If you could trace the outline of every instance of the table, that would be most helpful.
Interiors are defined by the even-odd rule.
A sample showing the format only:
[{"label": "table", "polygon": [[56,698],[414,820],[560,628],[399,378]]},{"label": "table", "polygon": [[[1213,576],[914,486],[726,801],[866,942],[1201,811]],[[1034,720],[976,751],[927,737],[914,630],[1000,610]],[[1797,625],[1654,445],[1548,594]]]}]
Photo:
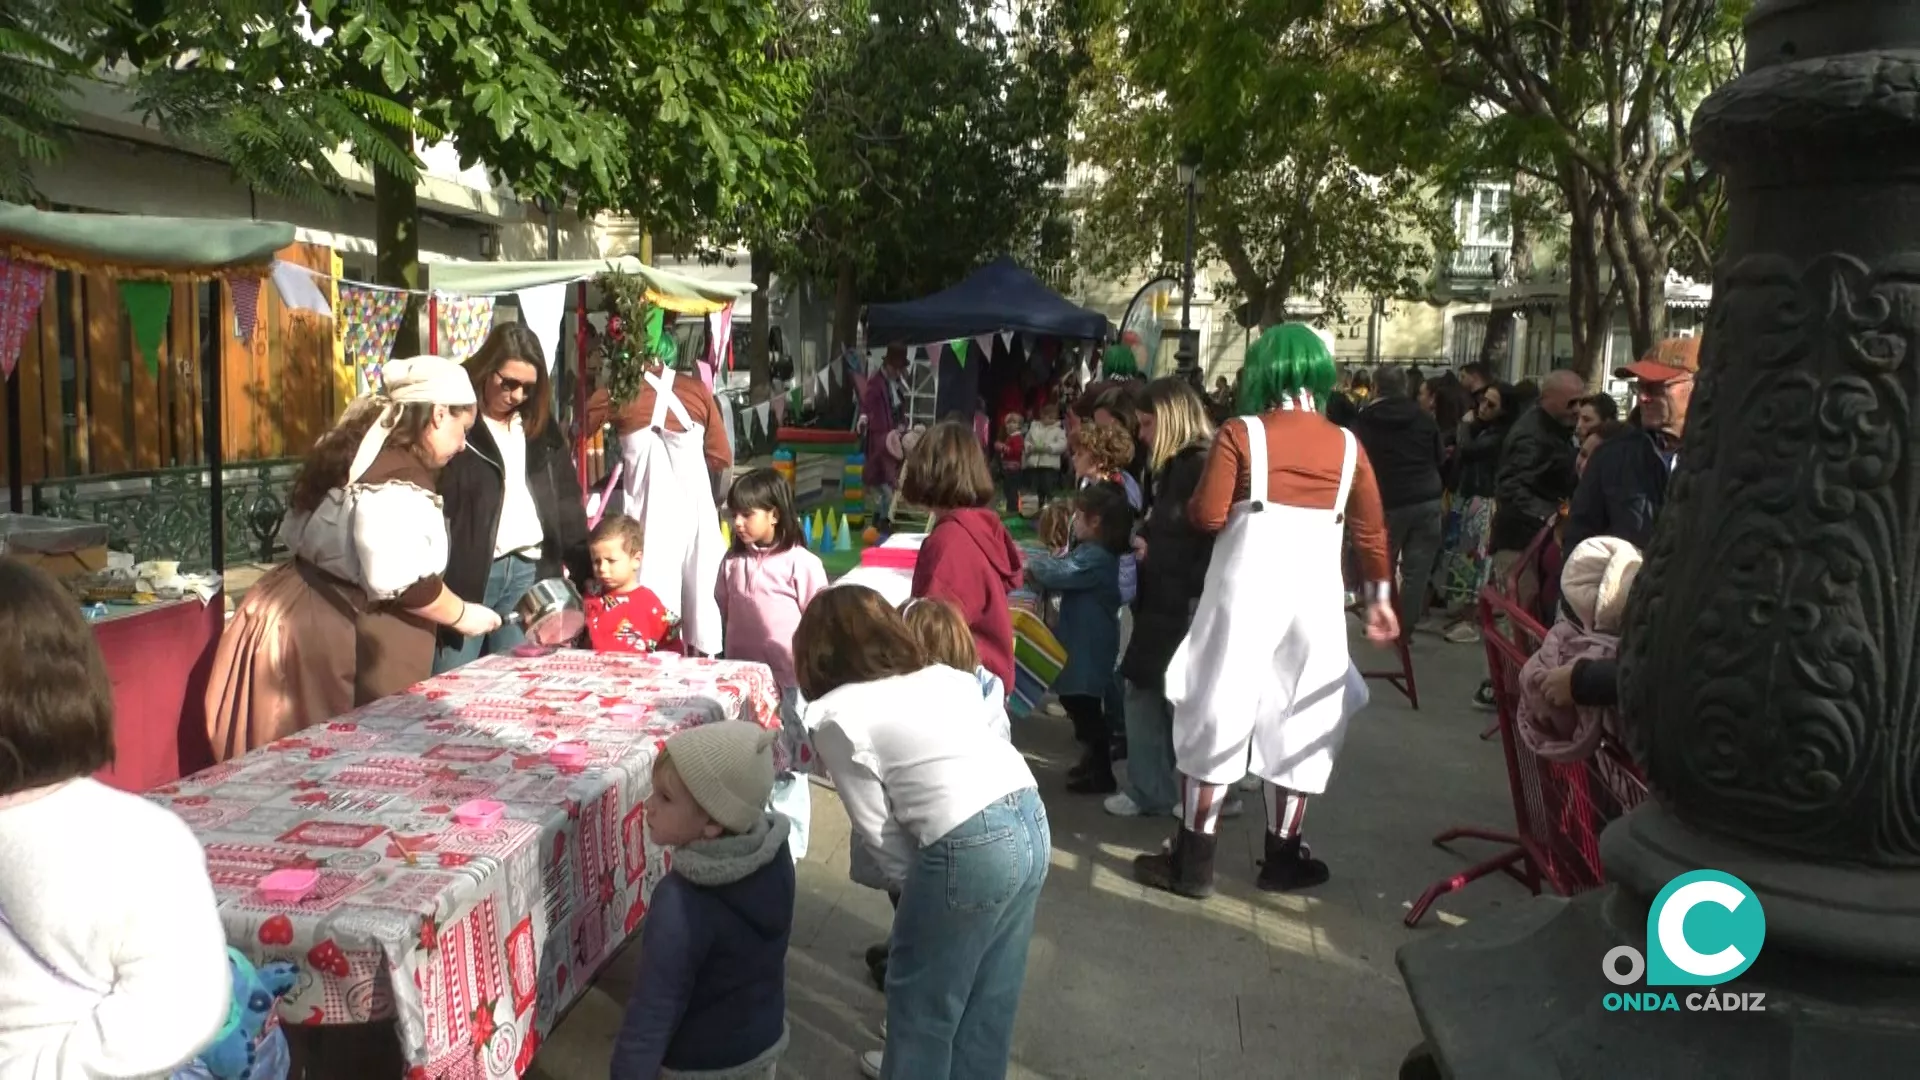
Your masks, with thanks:
[{"label": "table", "polygon": [[[150,793],[188,823],[202,841],[229,942],[257,961],[292,959],[300,966],[300,982],[280,1005],[282,1019],[304,1025],[358,1024],[394,1018],[411,1077],[490,1078],[520,1076],[555,1019],[638,924],[669,860],[646,840],[642,810],[658,748],[676,730],[728,717],[779,727],[775,682],[762,664],[564,651],[536,657],[490,657]],[[269,903],[253,886],[265,873],[288,866],[318,869],[319,888],[296,904]],[[452,809],[477,797],[506,804],[506,820],[486,830],[456,824]],[[591,755],[585,768],[569,773],[550,763],[545,751],[558,741],[585,742]]]},{"label": "table", "polygon": [[[911,598],[913,570],[863,564],[857,566],[834,581],[835,585],[856,584],[873,589],[892,606],[899,607]],[[894,533],[872,549],[919,549],[927,536],[922,533]]]},{"label": "table", "polygon": [[111,615],[90,623],[111,683],[115,707],[115,763],[96,775],[96,780],[135,794],[174,780],[213,763],[205,722],[204,697],[211,664],[224,625],[225,595],[217,593],[206,604],[194,597],[145,605],[110,605]]}]

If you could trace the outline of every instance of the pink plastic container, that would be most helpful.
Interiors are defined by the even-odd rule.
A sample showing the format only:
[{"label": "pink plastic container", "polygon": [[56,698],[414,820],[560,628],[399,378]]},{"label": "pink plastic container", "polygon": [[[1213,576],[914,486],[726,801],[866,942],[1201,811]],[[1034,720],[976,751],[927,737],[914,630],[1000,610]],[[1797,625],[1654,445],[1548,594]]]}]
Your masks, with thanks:
[{"label": "pink plastic container", "polygon": [[581,769],[587,764],[590,750],[586,744],[577,742],[561,742],[551,747],[548,756],[551,763],[563,769]]},{"label": "pink plastic container", "polygon": [[317,885],[319,877],[317,870],[302,868],[282,868],[269,873],[259,880],[257,886],[263,897],[270,902],[287,903],[297,902],[310,895]]},{"label": "pink plastic container", "polygon": [[475,799],[462,804],[455,808],[453,815],[456,823],[475,828],[488,828],[498,824],[504,818],[505,806],[501,803],[493,800]]}]

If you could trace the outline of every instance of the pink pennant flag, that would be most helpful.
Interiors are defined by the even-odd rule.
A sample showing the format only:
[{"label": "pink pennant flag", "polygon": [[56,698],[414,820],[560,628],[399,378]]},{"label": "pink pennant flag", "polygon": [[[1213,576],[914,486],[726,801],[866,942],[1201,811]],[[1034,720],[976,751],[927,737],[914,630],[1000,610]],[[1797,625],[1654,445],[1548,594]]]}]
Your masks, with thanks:
[{"label": "pink pennant flag", "polygon": [[0,382],[11,378],[27,335],[34,324],[45,290],[48,272],[44,266],[0,257]]},{"label": "pink pennant flag", "polygon": [[228,286],[233,305],[236,338],[250,346],[259,325],[259,301],[262,283],[260,278],[242,276],[228,279]]}]

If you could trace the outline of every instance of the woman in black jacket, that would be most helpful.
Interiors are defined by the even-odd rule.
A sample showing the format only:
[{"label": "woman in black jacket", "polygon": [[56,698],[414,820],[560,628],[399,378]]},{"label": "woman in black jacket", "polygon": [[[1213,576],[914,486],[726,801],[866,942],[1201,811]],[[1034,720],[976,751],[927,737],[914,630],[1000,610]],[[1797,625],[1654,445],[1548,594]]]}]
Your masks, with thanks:
[{"label": "woman in black jacket", "polygon": [[1514,423],[1516,390],[1509,384],[1501,383],[1488,386],[1482,391],[1473,414],[1462,423],[1457,444],[1455,505],[1460,507],[1459,536],[1445,577],[1448,606],[1455,619],[1445,632],[1447,640],[1467,644],[1479,639],[1474,623],[1474,604],[1490,565],[1488,548],[1498,463],[1504,442]]},{"label": "woman in black jacket", "polygon": [[[523,324],[496,325],[479,350],[466,362],[480,406],[480,420],[469,432],[466,448],[441,471],[440,490],[451,545],[444,583],[467,603],[482,604],[505,616],[536,581],[567,573],[581,587],[591,578],[583,500],[574,463],[552,409],[551,387],[543,349],[536,335]],[[518,625],[507,624],[479,639],[442,633],[433,668],[436,674],[521,644],[524,638]]]},{"label": "woman in black jacket", "polygon": [[1214,432],[1203,400],[1185,379],[1175,376],[1156,379],[1146,387],[1154,418],[1153,441],[1149,464],[1156,495],[1134,544],[1139,566],[1133,630],[1119,670],[1126,683],[1125,708],[1128,754],[1128,787],[1106,799],[1105,809],[1116,816],[1161,816],[1174,810],[1180,798],[1172,738],[1172,709],[1165,697],[1165,672],[1175,650],[1185,637],[1204,585],[1214,538],[1192,527],[1187,514],[1187,503],[1198,484]]}]

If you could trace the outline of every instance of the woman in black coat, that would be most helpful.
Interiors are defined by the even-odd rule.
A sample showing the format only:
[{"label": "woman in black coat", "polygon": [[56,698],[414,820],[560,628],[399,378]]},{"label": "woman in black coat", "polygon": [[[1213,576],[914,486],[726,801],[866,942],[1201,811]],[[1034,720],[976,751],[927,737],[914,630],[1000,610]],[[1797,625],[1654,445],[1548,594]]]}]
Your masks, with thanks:
[{"label": "woman in black coat", "polygon": [[1179,791],[1172,739],[1172,709],[1165,697],[1165,672],[1175,650],[1186,635],[1203,588],[1214,539],[1191,526],[1186,507],[1199,482],[1214,432],[1203,399],[1182,377],[1155,379],[1147,388],[1154,418],[1153,441],[1149,464],[1156,495],[1134,544],[1140,567],[1132,633],[1119,670],[1126,684],[1125,705],[1128,754],[1128,786],[1105,801],[1107,811],[1118,816],[1160,816],[1177,807]]},{"label": "woman in black coat", "polygon": [[[480,419],[467,435],[467,447],[441,471],[439,490],[448,527],[450,550],[444,583],[465,602],[489,607],[504,617],[536,581],[567,574],[582,588],[591,578],[583,498],[571,453],[552,411],[551,383],[540,340],[523,324],[505,324],[496,327],[466,365],[480,405]],[[477,639],[442,633],[434,664],[436,675],[483,656],[507,651],[525,641],[519,625],[504,623],[498,630]]]},{"label": "woman in black coat", "polygon": [[1517,414],[1515,388],[1502,382],[1484,388],[1473,412],[1461,426],[1457,445],[1455,503],[1460,509],[1458,540],[1445,577],[1447,605],[1456,619],[1444,633],[1448,640],[1465,644],[1478,639],[1473,622],[1474,603],[1490,564],[1489,543],[1498,464],[1504,442]]}]

